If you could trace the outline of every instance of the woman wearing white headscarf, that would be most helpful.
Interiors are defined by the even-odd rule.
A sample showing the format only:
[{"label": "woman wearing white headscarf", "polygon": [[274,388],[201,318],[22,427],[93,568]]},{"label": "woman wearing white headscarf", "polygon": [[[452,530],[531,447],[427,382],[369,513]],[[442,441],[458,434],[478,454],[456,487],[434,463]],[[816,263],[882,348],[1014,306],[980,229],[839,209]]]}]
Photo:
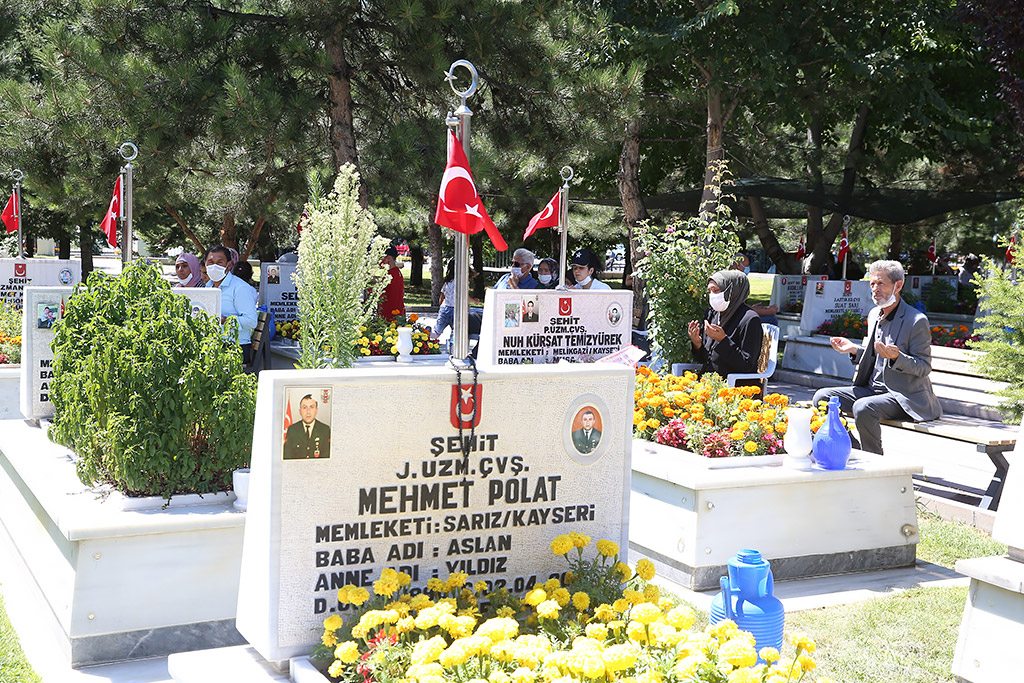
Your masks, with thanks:
[{"label": "woman wearing white headscarf", "polygon": [[[708,286],[710,308],[705,313],[702,330],[701,322],[691,321],[688,325],[688,331],[691,341],[694,361],[702,364],[701,373],[714,372],[722,376],[735,373],[755,373],[762,347],[763,331],[758,314],[746,303],[750,290],[748,278],[742,271],[726,270],[714,273],[709,279]],[[757,380],[746,382],[759,385]]]}]

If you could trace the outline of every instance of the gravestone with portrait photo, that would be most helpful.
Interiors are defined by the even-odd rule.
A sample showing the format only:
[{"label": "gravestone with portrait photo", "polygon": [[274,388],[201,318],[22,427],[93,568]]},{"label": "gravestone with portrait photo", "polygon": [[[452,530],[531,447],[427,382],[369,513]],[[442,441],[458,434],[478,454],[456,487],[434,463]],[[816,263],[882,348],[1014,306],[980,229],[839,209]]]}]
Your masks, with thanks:
[{"label": "gravestone with portrait photo", "polygon": [[824,323],[848,311],[855,311],[865,316],[874,306],[869,282],[865,280],[856,281],[848,280],[830,280],[828,281],[809,281],[806,286],[803,309],[801,315],[800,330],[802,334],[810,334]]},{"label": "gravestone with portrait photo", "polygon": [[71,287],[81,282],[81,260],[32,258],[30,259],[0,259],[0,302],[18,308],[22,307],[24,289],[29,286]]},{"label": "gravestone with portrait photo", "polygon": [[[53,417],[54,411],[49,392],[49,384],[53,377],[52,367],[54,356],[51,346],[55,333],[54,327],[62,317],[66,305],[73,291],[73,287],[42,287],[30,286],[25,288],[23,298],[22,357],[20,391],[20,407],[24,418],[35,420]],[[220,318],[222,293],[218,288],[171,288],[171,292],[190,299],[193,312],[203,311],[216,319]]]},{"label": "gravestone with portrait photo", "polygon": [[774,276],[769,305],[777,307],[780,313],[800,312],[804,304],[804,297],[808,282],[828,281],[828,275],[819,275],[815,276],[807,275],[778,274]]},{"label": "gravestone with portrait photo", "polygon": [[630,322],[627,312],[632,311],[632,292],[628,290],[507,290],[487,290],[478,358],[481,363],[495,365],[541,364],[562,361],[591,362],[620,350],[632,344]]},{"label": "gravestone with portrait photo", "polygon": [[[564,560],[551,554],[549,543],[554,536],[572,531],[617,542],[626,552],[634,369],[607,363],[527,367],[497,367],[456,370],[450,366],[369,367],[346,370],[274,370],[260,373],[237,621],[237,628],[265,659],[274,662],[309,652],[319,640],[324,618],[352,609],[337,602],[337,589],[349,584],[370,587],[385,567],[411,574],[413,588],[423,589],[429,579],[461,571],[493,588],[521,592],[565,570]],[[537,386],[544,386],[544,401],[538,401]]]},{"label": "gravestone with portrait photo", "polygon": [[297,288],[292,279],[298,264],[294,262],[276,262],[261,264],[259,300],[260,305],[266,306],[268,311],[272,314],[276,322],[286,322],[298,319],[298,299]]}]

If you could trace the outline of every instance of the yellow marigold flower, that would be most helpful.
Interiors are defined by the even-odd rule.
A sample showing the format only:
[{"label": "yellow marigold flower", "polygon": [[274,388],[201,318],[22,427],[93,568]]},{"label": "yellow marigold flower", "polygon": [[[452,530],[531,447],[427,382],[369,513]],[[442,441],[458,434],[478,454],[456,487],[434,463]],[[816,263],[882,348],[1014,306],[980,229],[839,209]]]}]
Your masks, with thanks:
[{"label": "yellow marigold flower", "polygon": [[321,638],[322,644],[327,647],[332,647],[337,644],[337,639],[333,631],[325,631]]},{"label": "yellow marigold flower", "polygon": [[340,677],[343,672],[344,664],[340,661],[336,660],[329,666],[328,671],[329,675],[336,678]]},{"label": "yellow marigold flower", "polygon": [[359,658],[360,654],[356,643],[352,641],[345,641],[337,646],[334,652],[334,657],[346,664],[350,664],[355,662]]},{"label": "yellow marigold flower", "polygon": [[400,634],[408,633],[415,629],[415,619],[410,616],[406,616],[399,619],[395,625],[396,631]]},{"label": "yellow marigold flower", "polygon": [[427,589],[432,592],[445,592],[445,582],[437,578],[430,578],[427,582]]},{"label": "yellow marigold flower", "polygon": [[787,422],[781,422],[774,427],[776,433],[785,434],[787,430]]},{"label": "yellow marigold flower", "polygon": [[376,594],[391,597],[398,588],[397,581],[390,581],[382,578],[378,580],[373,584],[374,592]]},{"label": "yellow marigold flower", "polygon": [[450,590],[454,588],[460,588],[464,586],[468,578],[468,574],[464,572],[455,572],[449,576],[446,582],[446,587]]},{"label": "yellow marigold flower", "polygon": [[343,625],[343,618],[339,615],[335,614],[326,618],[323,623],[325,631],[335,631]]},{"label": "yellow marigold flower", "polygon": [[605,648],[602,655],[606,670],[611,673],[624,671],[634,666],[637,660],[639,652],[632,644],[619,644]]},{"label": "yellow marigold flower", "polygon": [[339,603],[344,604],[349,604],[349,596],[350,592],[356,588],[354,585],[347,585],[337,590],[337,599]]},{"label": "yellow marigold flower", "polygon": [[588,637],[600,641],[604,641],[607,637],[608,633],[608,629],[607,625],[599,622],[591,622],[585,627],[585,632]]},{"label": "yellow marigold flower", "polygon": [[557,619],[559,612],[559,605],[557,601],[553,600],[547,600],[537,605],[537,615],[542,618],[548,618]]},{"label": "yellow marigold flower", "polygon": [[648,640],[648,632],[644,625],[639,622],[634,620],[629,622],[626,628],[626,632],[629,639],[637,643],[645,644]]},{"label": "yellow marigold flower", "polygon": [[535,588],[524,597],[524,602],[528,605],[535,607],[548,598],[547,593],[541,588]]},{"label": "yellow marigold flower", "polygon": [[727,662],[733,666],[739,668],[753,666],[757,661],[757,654],[750,642],[745,639],[741,639],[735,638],[724,643],[719,647],[718,658],[720,662]]},{"label": "yellow marigold flower", "polygon": [[625,589],[623,592],[623,597],[633,605],[637,605],[644,602],[643,594],[638,591],[630,589]]},{"label": "yellow marigold flower", "polygon": [[730,433],[730,438],[734,441],[739,441],[745,438],[745,432],[741,430],[735,430]]},{"label": "yellow marigold flower", "polygon": [[633,573],[629,566],[623,562],[618,562],[614,565],[613,570],[618,573],[623,581],[627,581],[632,577]]},{"label": "yellow marigold flower", "polygon": [[581,549],[585,547],[590,544],[591,540],[590,536],[589,536],[575,532],[570,532],[569,536],[572,540],[575,547]]},{"label": "yellow marigold flower", "polygon": [[649,426],[654,429],[658,429],[661,425],[661,421],[655,418],[652,418],[647,421]]},{"label": "yellow marigold flower", "polygon": [[552,540],[550,546],[554,555],[566,555],[574,546],[572,539],[567,535],[559,535]]},{"label": "yellow marigold flower", "polygon": [[515,616],[516,610],[509,606],[505,605],[498,608],[495,614],[499,617],[506,618],[510,618]]},{"label": "yellow marigold flower", "polygon": [[408,586],[411,582],[412,578],[410,574],[403,572],[397,572],[397,581],[400,587]]},{"label": "yellow marigold flower", "polygon": [[799,651],[803,650],[809,652],[815,652],[816,648],[815,642],[807,635],[801,632],[799,632],[792,635],[790,639],[795,648]]},{"label": "yellow marigold flower", "polygon": [[816,663],[813,658],[806,654],[802,654],[798,656],[797,660],[800,665],[803,672],[808,672],[816,668]]},{"label": "yellow marigold flower", "polygon": [[752,453],[757,450],[757,444],[753,441],[748,441],[744,444],[744,448],[747,452]]},{"label": "yellow marigold flower", "polygon": [[706,657],[703,653],[697,652],[686,656],[679,660],[673,668],[673,673],[680,678],[684,679],[693,675],[699,666],[707,661]]},{"label": "yellow marigold flower", "polygon": [[509,618],[494,617],[484,622],[477,630],[476,634],[488,637],[495,642],[513,639],[518,633],[519,624],[515,619]]},{"label": "yellow marigold flower", "polygon": [[474,585],[474,590],[479,593],[485,593],[487,590],[487,583],[484,581],[477,581]]},{"label": "yellow marigold flower", "polygon": [[426,593],[419,593],[411,598],[409,605],[411,609],[420,610],[431,607],[434,603]]},{"label": "yellow marigold flower", "polygon": [[589,608],[591,602],[590,597],[586,592],[579,591],[572,595],[572,605],[579,611],[583,611]]},{"label": "yellow marigold flower", "polygon": [[536,677],[536,673],[532,670],[526,667],[519,667],[509,675],[513,683],[532,683]]},{"label": "yellow marigold flower", "polygon": [[562,586],[558,578],[551,578],[544,582],[543,585],[544,590],[550,594]]},{"label": "yellow marigold flower", "polygon": [[769,664],[773,663],[779,660],[780,654],[776,648],[772,647],[763,647],[759,652],[759,658]]},{"label": "yellow marigold flower", "polygon": [[695,616],[693,610],[687,606],[680,605],[673,608],[667,613],[666,618],[667,623],[680,630],[686,630],[692,627],[695,620]]},{"label": "yellow marigold flower", "polygon": [[653,603],[657,603],[660,599],[660,591],[657,585],[649,584],[644,589],[643,594],[646,601]]},{"label": "yellow marigold flower", "polygon": [[354,605],[359,606],[366,602],[370,596],[369,592],[364,588],[356,588],[349,591],[349,602]]},{"label": "yellow marigold flower", "polygon": [[727,679],[728,683],[761,683],[760,671],[750,668],[743,668],[741,669],[737,669],[729,673]]},{"label": "yellow marigold flower", "polygon": [[571,600],[571,594],[564,588],[559,588],[552,592],[550,597],[557,602],[560,608],[567,606]]},{"label": "yellow marigold flower", "polygon": [[631,604],[628,600],[621,598],[613,602],[612,608],[615,612],[622,613],[626,612],[630,608]]},{"label": "yellow marigold flower", "polygon": [[642,411],[638,410],[634,412],[634,417],[633,421],[634,425],[638,425],[644,420],[645,416]]},{"label": "yellow marigold flower", "polygon": [[491,683],[510,683],[511,679],[509,675],[500,669],[496,669],[490,673],[487,680]]},{"label": "yellow marigold flower", "polygon": [[612,541],[603,539],[597,541],[596,546],[597,551],[603,556],[608,557],[615,557],[619,552],[619,548],[618,544]]},{"label": "yellow marigold flower", "polygon": [[427,664],[436,661],[440,655],[447,647],[447,643],[442,636],[437,635],[429,639],[417,642],[413,647],[411,655],[411,662],[414,664]]},{"label": "yellow marigold flower", "polygon": [[655,575],[655,568],[652,562],[647,559],[642,559],[636,563],[636,571],[639,576],[646,581],[649,581],[653,579]]},{"label": "yellow marigold flower", "polygon": [[564,576],[565,585],[567,586],[572,585],[575,581],[575,576],[574,572],[570,571],[566,571],[563,576]]},{"label": "yellow marigold flower", "polygon": [[602,603],[595,609],[595,617],[603,621],[608,621],[614,618],[615,614],[614,608],[606,603]]},{"label": "yellow marigold flower", "polygon": [[661,610],[655,605],[648,602],[645,602],[634,606],[630,613],[631,619],[645,625],[653,623],[657,621],[661,618],[662,614]]}]

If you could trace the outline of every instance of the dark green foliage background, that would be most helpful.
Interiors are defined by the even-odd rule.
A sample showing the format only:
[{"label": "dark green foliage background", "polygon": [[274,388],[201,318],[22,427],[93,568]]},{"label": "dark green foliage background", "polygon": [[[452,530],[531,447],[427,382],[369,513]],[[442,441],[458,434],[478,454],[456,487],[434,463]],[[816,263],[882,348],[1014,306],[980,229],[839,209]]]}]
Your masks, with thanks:
[{"label": "dark green foliage background", "polygon": [[169,496],[231,489],[231,471],[246,466],[250,458],[255,404],[256,377],[243,374],[240,347],[227,341],[219,323],[203,312],[193,313],[188,298],[174,294],[157,267],[137,260],[118,278],[94,271],[85,283],[77,286],[56,329],[54,372],[50,395],[57,411],[49,438],[77,452],[79,476],[85,484],[109,483],[124,494]]}]

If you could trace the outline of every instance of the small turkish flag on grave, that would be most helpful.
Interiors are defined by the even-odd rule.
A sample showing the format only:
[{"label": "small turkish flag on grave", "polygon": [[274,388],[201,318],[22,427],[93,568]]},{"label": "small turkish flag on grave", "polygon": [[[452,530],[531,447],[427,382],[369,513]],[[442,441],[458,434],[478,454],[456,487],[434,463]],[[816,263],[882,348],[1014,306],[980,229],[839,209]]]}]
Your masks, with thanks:
[{"label": "small turkish flag on grave", "polygon": [[5,225],[8,233],[17,231],[19,226],[20,216],[20,207],[18,207],[17,194],[12,190],[11,195],[0,217]]},{"label": "small turkish flag on grave", "polygon": [[119,176],[116,182],[113,194],[106,214],[101,222],[100,229],[106,234],[109,246],[117,246],[117,219],[120,213],[121,203],[121,177]]},{"label": "small turkish flag on grave", "polygon": [[441,182],[435,218],[435,223],[461,233],[472,235],[485,230],[497,250],[502,251],[507,250],[507,245],[484,207],[474,182],[468,161],[460,143],[453,132],[449,130],[449,152],[445,171]]},{"label": "small turkish flag on grave", "polygon": [[1006,251],[1005,258],[1007,264],[1012,266],[1013,262],[1013,252],[1015,248],[1015,236],[1011,236],[1011,239],[1008,247]]},{"label": "small turkish flag on grave", "polygon": [[555,195],[551,199],[543,209],[531,218],[523,238],[524,242],[529,237],[539,228],[552,227],[559,227],[561,212],[560,191],[556,191]]},{"label": "small turkish flag on grave", "polygon": [[847,232],[846,228],[844,227],[839,245],[839,249],[837,257],[837,261],[840,262],[844,261],[850,250]]},{"label": "small turkish flag on grave", "polygon": [[796,254],[796,259],[803,259],[805,256],[805,246],[803,237],[801,235]]},{"label": "small turkish flag on grave", "polygon": [[937,259],[936,250],[935,240],[933,236],[930,245],[926,253],[927,258],[930,262],[935,263]]},{"label": "small turkish flag on grave", "polygon": [[301,215],[299,220],[296,226],[297,231],[301,236],[303,222],[308,218],[308,212],[304,210]]},{"label": "small turkish flag on grave", "polygon": [[284,419],[284,426],[285,442],[287,439],[287,432],[293,421],[292,417],[291,404],[289,399],[286,405],[286,409]]}]

